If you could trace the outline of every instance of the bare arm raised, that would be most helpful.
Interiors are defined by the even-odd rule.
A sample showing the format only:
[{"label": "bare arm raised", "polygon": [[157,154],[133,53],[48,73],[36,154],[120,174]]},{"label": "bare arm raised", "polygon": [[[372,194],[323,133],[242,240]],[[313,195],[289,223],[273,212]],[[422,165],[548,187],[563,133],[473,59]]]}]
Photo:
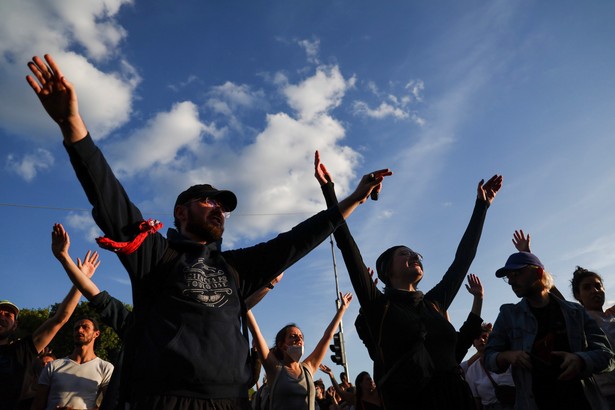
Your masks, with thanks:
[{"label": "bare arm raised", "polygon": [[328,326],[313,352],[304,360],[304,364],[310,367],[310,371],[314,374],[318,369],[327,352],[329,343],[330,343],[342,318],[348,307],[352,299],[352,294],[348,293],[342,294],[341,291],[339,297],[340,305],[334,317]]},{"label": "bare arm raised", "polygon": [[[81,296],[81,294],[74,285],[70,290],[68,294],[62,302],[53,316],[47,320],[38,328],[34,332],[32,336],[35,347],[38,352],[41,352],[51,341],[64,324],[67,323],[78,303]],[[52,241],[52,250],[55,256],[56,248]],[[68,237],[66,237],[66,246],[69,246],[70,242]],[[86,255],[89,264],[92,259]],[[52,238],[55,234],[55,226],[52,234]]]},{"label": "bare arm raised", "polygon": [[52,233],[52,250],[54,255],[64,268],[70,279],[80,292],[89,300],[101,292],[94,282],[90,279],[100,264],[99,256],[97,252],[88,251],[85,256],[83,262],[78,258],[78,264],[75,264],[68,251],[70,246],[70,237],[61,224],[55,224]]}]

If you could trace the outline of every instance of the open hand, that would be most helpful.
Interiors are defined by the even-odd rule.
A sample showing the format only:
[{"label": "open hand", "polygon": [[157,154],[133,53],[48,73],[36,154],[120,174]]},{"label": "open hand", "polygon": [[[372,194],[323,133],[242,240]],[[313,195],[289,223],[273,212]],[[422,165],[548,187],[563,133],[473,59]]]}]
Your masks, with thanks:
[{"label": "open hand", "polygon": [[61,224],[57,223],[53,225],[52,234],[52,241],[51,246],[53,255],[59,259],[63,256],[66,256],[70,247],[70,237]]},{"label": "open hand", "polygon": [[514,232],[512,241],[516,249],[520,252],[531,252],[530,247],[530,243],[531,239],[529,234],[525,235],[523,230],[515,230]]},{"label": "open hand", "polygon": [[491,204],[497,193],[500,189],[502,185],[503,177],[496,174],[489,179],[486,183],[482,180],[479,182],[477,192],[477,197]]}]

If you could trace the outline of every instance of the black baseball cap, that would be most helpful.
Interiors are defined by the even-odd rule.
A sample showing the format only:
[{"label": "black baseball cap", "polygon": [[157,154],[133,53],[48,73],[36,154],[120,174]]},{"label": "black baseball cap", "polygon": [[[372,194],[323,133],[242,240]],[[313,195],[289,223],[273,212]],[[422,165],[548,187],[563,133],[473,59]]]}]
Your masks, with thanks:
[{"label": "black baseball cap", "polygon": [[213,198],[220,202],[224,208],[224,211],[231,212],[237,207],[237,199],[235,195],[232,191],[224,190],[219,190],[208,184],[201,184],[192,186],[178,195],[175,206],[185,204],[195,199],[206,198]]}]

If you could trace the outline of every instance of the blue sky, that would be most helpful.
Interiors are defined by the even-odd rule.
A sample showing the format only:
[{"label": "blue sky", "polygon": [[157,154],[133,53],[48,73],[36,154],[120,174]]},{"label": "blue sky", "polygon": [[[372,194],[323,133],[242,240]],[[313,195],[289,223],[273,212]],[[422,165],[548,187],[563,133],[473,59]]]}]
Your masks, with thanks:
[{"label": "blue sky", "polygon": [[[26,64],[33,55],[52,54],[77,88],[83,118],[133,200],[147,216],[160,219],[170,228],[172,206],[178,193],[193,183],[210,183],[237,193],[240,205],[227,222],[225,247],[244,247],[269,238],[325,207],[311,167],[316,148],[334,177],[340,198],[352,190],[362,174],[387,166],[394,171],[377,202],[367,201],[348,221],[368,265],[390,245],[405,244],[423,254],[426,273],[420,287],[425,291],[436,283],[450,263],[473,206],[477,181],[497,173],[504,174],[504,186],[489,212],[481,244],[471,271],[479,275],[486,289],[483,318],[493,322],[502,303],[517,302],[513,292],[493,274],[513,251],[511,236],[517,227],[532,233],[534,249],[567,297],[569,280],[576,264],[602,273],[610,301],[615,287],[614,193],[615,65],[615,3],[607,1],[388,1],[300,1],[286,2],[235,1],[64,1],[7,0],[0,3],[0,170],[3,187],[0,195],[2,298],[24,307],[44,307],[61,300],[70,284],[49,250],[52,223],[62,222],[72,236],[72,256],[82,256],[99,233],[89,215],[89,206],[63,151],[60,132],[46,115],[23,78],[29,73]],[[282,283],[254,310],[266,338],[272,340],[278,328],[296,321],[306,334],[306,350],[313,348],[334,312],[335,291],[330,245],[327,241],[288,271]],[[98,286],[130,303],[130,284],[115,255],[102,251],[103,264],[94,278]],[[344,321],[351,376],[372,367],[352,325],[359,306],[355,300]],[[461,324],[472,303],[463,287],[449,312],[456,328]],[[341,289],[351,290],[341,256],[337,254]]]}]

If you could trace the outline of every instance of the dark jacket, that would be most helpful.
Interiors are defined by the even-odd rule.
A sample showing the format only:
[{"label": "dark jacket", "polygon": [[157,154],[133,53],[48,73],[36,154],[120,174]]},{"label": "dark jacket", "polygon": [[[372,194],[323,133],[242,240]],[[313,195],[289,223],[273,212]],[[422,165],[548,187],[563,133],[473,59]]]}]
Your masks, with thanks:
[{"label": "dark jacket", "polygon": [[[252,247],[222,252],[218,243],[203,245],[186,239],[173,229],[169,230],[167,238],[158,233],[149,235],[135,253],[119,257],[128,272],[132,285],[135,320],[134,335],[127,341],[126,356],[131,358],[130,363],[124,363],[131,369],[132,394],[135,399],[152,395],[171,395],[206,399],[227,398],[247,398],[251,372],[248,356],[249,345],[241,330],[241,300],[265,285],[323,241],[344,220],[336,206],[312,217],[273,239]],[[138,208],[132,204],[98,148],[88,136],[82,140],[66,147],[73,167],[93,208],[92,214],[97,224],[108,237],[116,241],[126,241],[135,237],[137,224],[144,219]],[[175,257],[164,260],[170,247]]]},{"label": "dark jacket", "polygon": [[[339,227],[334,233],[337,245],[341,251],[363,314],[376,344],[377,355],[374,359],[374,377],[387,409],[406,409],[411,401],[413,408],[447,409],[452,408],[474,408],[474,403],[469,388],[460,375],[458,364],[455,354],[457,337],[455,330],[443,315],[449,307],[463,282],[476,253],[488,205],[486,201],[477,200],[470,222],[459,245],[453,262],[439,283],[424,295],[420,292],[410,292],[387,288],[384,293],[377,289],[363,261],[359,250],[346,224]],[[337,202],[332,183],[322,186],[328,206]]]}]

